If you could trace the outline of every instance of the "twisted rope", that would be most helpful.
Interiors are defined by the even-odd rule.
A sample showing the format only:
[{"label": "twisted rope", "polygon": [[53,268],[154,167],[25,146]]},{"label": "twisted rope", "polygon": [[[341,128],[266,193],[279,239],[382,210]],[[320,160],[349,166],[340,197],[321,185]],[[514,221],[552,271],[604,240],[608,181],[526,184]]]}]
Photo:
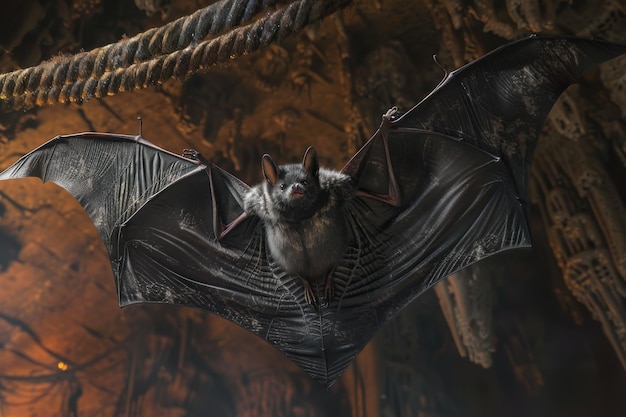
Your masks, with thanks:
[{"label": "twisted rope", "polygon": [[[134,37],[87,52],[48,61],[37,66],[0,75],[0,98],[15,109],[69,102],[79,102],[161,83],[173,77],[180,78],[264,47],[291,34],[349,4],[351,0],[223,0],[162,27],[149,30]],[[232,28],[252,20],[260,12],[279,4],[288,4],[247,26]],[[212,39],[197,42],[207,36],[216,34],[226,30],[230,31]]]}]

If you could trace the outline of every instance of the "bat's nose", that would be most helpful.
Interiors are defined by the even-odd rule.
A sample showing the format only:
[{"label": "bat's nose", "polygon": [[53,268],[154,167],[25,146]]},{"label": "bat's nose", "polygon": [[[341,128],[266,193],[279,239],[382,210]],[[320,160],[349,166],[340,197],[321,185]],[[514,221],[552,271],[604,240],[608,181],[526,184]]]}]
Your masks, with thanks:
[{"label": "bat's nose", "polygon": [[304,195],[305,193],[305,189],[303,185],[299,183],[297,183],[292,185],[290,192],[290,196],[293,197],[300,197]]}]

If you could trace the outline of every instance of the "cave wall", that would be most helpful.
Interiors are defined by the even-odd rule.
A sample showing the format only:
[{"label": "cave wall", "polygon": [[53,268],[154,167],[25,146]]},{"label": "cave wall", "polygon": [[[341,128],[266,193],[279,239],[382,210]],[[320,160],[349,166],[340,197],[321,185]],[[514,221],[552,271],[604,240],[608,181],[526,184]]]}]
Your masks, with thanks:
[{"label": "cave wall", "polygon": [[[331,390],[320,387],[271,347],[231,323],[202,312],[168,306],[142,305],[119,309],[107,256],[97,232],[76,201],[58,187],[31,179],[0,183],[0,415],[88,415],[359,416],[620,415],[626,406],[624,359],[626,354],[624,260],[626,177],[624,58],[592,71],[579,87],[569,90],[551,115],[539,144],[533,169],[533,250],[500,256],[451,278],[423,296],[378,335]],[[260,180],[260,156],[268,151],[280,162],[298,161],[307,145],[315,146],[324,166],[339,168],[377,126],[384,111],[395,104],[406,110],[431,90],[443,75],[441,67],[451,70],[506,42],[533,32],[588,35],[626,42],[624,1],[435,1],[361,0],[293,37],[201,72],[139,90],[86,101],[16,110],[5,106],[0,114],[0,170],[55,135],[87,131],[138,134],[141,116],[143,137],[175,153],[191,147],[250,184]],[[0,22],[0,73],[32,66],[57,55],[89,50],[164,24],[210,3],[199,1],[95,0],[5,1]]]}]

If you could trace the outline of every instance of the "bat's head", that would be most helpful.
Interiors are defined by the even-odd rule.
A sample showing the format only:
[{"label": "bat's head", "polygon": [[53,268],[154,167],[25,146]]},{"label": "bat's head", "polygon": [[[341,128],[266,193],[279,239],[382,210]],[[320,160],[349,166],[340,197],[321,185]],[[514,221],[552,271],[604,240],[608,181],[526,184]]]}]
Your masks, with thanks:
[{"label": "bat's head", "polygon": [[322,195],[319,177],[319,164],[315,150],[310,146],[305,153],[302,164],[295,164],[278,166],[267,153],[262,157],[262,167],[267,189],[267,194],[273,207],[285,221],[300,221],[311,217],[322,205]]}]

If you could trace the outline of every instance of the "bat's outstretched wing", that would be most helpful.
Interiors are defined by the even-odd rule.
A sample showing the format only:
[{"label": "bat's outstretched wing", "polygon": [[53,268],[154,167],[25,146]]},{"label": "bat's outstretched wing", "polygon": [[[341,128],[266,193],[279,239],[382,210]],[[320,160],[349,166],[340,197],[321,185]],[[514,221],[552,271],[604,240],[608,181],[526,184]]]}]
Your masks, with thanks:
[{"label": "bat's outstretched wing", "polygon": [[[154,146],[141,137],[96,133],[58,136],[26,155],[0,174],[0,179],[39,177],[45,182],[53,182],[69,191],[81,204],[98,230],[108,251],[116,279],[119,301],[122,306],[138,302],[175,302],[202,307],[203,302],[184,290],[187,281],[176,281],[173,276],[167,282],[159,272],[143,270],[163,258],[183,268],[209,261],[207,268],[225,268],[224,276],[233,278],[242,273],[236,267],[253,241],[257,221],[243,216],[242,197],[248,187],[240,180],[212,165],[204,166]],[[204,246],[195,246],[195,235],[202,235]],[[191,237],[186,243],[181,243],[181,229]],[[193,281],[194,275],[190,275],[189,285],[201,284]],[[175,267],[171,272],[175,275],[179,272]],[[178,253],[184,247],[186,253]],[[224,234],[230,228],[232,233]]]},{"label": "bat's outstretched wing", "polygon": [[204,309],[228,319],[266,340],[316,378],[327,381],[320,313],[305,302],[303,289],[299,279],[287,276],[268,260],[264,246],[264,238],[257,217],[246,217],[243,213],[243,196],[249,187],[235,177],[211,164],[205,166],[160,149],[140,137],[95,133],[56,137],[22,158],[0,175],[0,180],[33,176],[56,183],[70,192],[82,205],[98,229],[109,254],[121,305],[145,302],[179,304]]},{"label": "bat's outstretched wing", "polygon": [[[354,344],[365,343],[382,324],[425,290],[459,269],[506,249],[531,246],[526,209],[530,164],[536,140],[551,107],[567,86],[578,81],[586,69],[626,52],[626,46],[587,39],[532,37],[505,46],[449,74],[427,98],[403,115],[387,113],[381,127],[343,169],[358,182],[358,195],[348,206],[356,243],[353,248],[358,264],[346,257],[345,264],[354,266],[350,271],[339,267],[335,276],[339,292],[337,303],[330,306],[337,314],[338,323],[362,323],[352,327]],[[344,355],[355,355],[354,351],[343,350]]]}]

